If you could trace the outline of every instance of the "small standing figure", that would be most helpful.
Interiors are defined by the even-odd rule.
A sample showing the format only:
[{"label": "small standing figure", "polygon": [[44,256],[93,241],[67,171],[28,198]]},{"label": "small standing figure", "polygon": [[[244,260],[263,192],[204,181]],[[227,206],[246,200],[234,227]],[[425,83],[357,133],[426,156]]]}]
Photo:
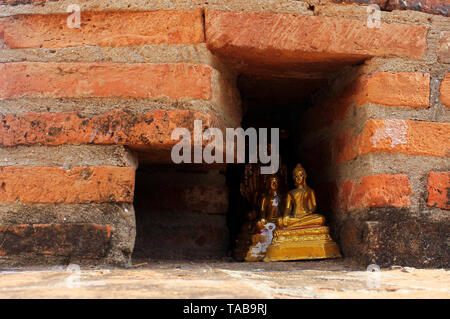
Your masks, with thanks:
[{"label": "small standing figure", "polygon": [[271,245],[267,249],[264,261],[296,260],[307,259],[313,259],[334,258],[341,257],[338,246],[332,239],[329,233],[329,229],[325,224],[325,220],[324,216],[314,213],[316,209],[316,198],[313,190],[306,185],[306,172],[302,166],[298,164],[293,171],[293,178],[296,185],[296,189],[289,191],[284,202],[283,216],[278,219],[277,224],[277,229],[274,231]]}]

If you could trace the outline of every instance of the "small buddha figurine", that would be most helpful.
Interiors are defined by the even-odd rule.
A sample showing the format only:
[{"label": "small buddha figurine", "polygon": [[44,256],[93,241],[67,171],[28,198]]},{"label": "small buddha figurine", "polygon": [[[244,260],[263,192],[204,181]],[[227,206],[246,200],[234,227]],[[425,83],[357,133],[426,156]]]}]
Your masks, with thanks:
[{"label": "small buddha figurine", "polygon": [[269,222],[276,223],[281,214],[282,197],[279,191],[279,179],[277,175],[272,175],[267,178],[266,184],[267,186],[267,191],[261,196],[260,203],[260,216],[261,218],[258,222],[258,228],[261,229],[263,228],[265,224]]},{"label": "small buddha figurine", "polygon": [[313,190],[306,185],[306,172],[302,166],[298,164],[293,171],[293,178],[295,182],[296,189],[289,191],[286,196],[284,203],[283,216],[278,219],[277,223],[277,227],[273,234],[272,244],[267,248],[264,261],[296,260],[307,259],[312,259],[335,258],[340,257],[339,247],[332,239],[329,233],[329,229],[325,224],[325,220],[324,216],[314,213],[316,209],[316,198]]},{"label": "small buddha figurine", "polygon": [[272,240],[272,234],[275,228],[275,224],[281,214],[282,197],[279,191],[280,182],[278,175],[272,175],[265,178],[266,191],[261,196],[259,213],[260,219],[257,223],[257,232],[251,237],[252,243],[245,258],[246,261],[259,261],[263,259],[267,248],[270,244]]},{"label": "small buddha figurine", "polygon": [[314,214],[316,207],[316,199],[314,191],[310,187],[306,185],[306,180],[307,174],[303,167],[298,163],[293,172],[293,178],[297,188],[288,192],[285,201],[283,217],[278,220],[278,226],[284,228],[295,228],[305,226],[321,226],[325,224],[325,219],[322,215]]}]

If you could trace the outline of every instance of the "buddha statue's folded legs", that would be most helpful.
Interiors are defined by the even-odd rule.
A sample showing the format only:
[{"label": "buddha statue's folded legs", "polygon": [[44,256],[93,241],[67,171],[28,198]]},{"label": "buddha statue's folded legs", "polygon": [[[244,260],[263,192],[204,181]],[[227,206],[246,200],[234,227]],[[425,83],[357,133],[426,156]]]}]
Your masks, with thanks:
[{"label": "buddha statue's folded legs", "polygon": [[295,228],[309,226],[321,226],[325,225],[325,217],[321,215],[317,214],[310,214],[302,217],[296,218],[279,218],[278,221],[278,226],[281,228],[286,228],[290,229]]}]

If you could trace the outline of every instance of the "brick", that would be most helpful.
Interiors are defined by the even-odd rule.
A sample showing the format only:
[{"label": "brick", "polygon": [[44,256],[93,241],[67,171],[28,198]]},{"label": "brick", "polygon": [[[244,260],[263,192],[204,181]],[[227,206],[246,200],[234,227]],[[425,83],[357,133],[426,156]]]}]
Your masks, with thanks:
[{"label": "brick", "polygon": [[430,172],[428,177],[427,190],[428,194],[427,205],[433,207],[438,207],[443,209],[450,210],[450,172]]},{"label": "brick", "polygon": [[202,10],[192,11],[167,11],[135,12],[81,12],[81,28],[68,28],[67,21],[69,14],[33,15],[19,15],[0,19],[0,28],[4,44],[11,49],[24,48],[59,48],[81,46],[93,46],[112,47],[167,43],[172,44],[190,43],[194,44],[204,42]]},{"label": "brick", "polygon": [[407,207],[411,205],[410,195],[412,194],[411,186],[407,176],[403,174],[392,175],[380,174],[381,175],[366,176],[361,178],[361,182],[350,180],[342,182],[339,186],[339,203],[341,211],[351,211],[357,209],[376,207]]},{"label": "brick", "polygon": [[307,65],[313,62],[326,62],[325,68],[329,67],[330,62],[349,64],[371,56],[396,56],[412,58],[421,58],[424,54],[427,47],[426,40],[427,28],[423,26],[417,26],[394,23],[382,23],[380,28],[368,28],[365,20],[359,20],[319,16],[280,14],[268,14],[245,12],[227,12],[206,9],[206,41],[208,46],[214,53],[231,58],[235,58],[246,63],[263,65],[287,63],[292,70],[292,63],[298,63],[303,62]]},{"label": "brick", "polygon": [[84,224],[23,224],[19,225],[0,225],[0,237],[2,240],[0,247],[0,256],[5,256],[28,253],[40,255],[63,256],[83,258],[100,258],[105,256],[109,248],[110,241],[113,228],[108,225]]},{"label": "brick", "polygon": [[193,136],[193,128],[194,120],[201,120],[205,127],[212,127],[221,128],[223,124],[213,114],[200,111],[178,110],[156,110],[140,114],[130,114],[118,109],[104,114],[86,118],[80,117],[77,112],[51,113],[41,113],[11,114],[0,116],[0,145],[8,147],[20,145],[32,145],[41,144],[46,145],[81,144],[114,144],[125,145],[138,150],[168,150],[178,142],[171,139],[172,130],[179,127],[187,128]]},{"label": "brick", "polygon": [[361,78],[356,91],[356,102],[359,106],[367,103],[371,103],[389,106],[404,106],[422,108],[429,107],[430,93],[430,75],[422,73],[398,73],[380,72],[372,75]]},{"label": "brick", "polygon": [[0,168],[0,202],[14,202],[18,201],[26,203],[78,203],[101,202],[133,202],[135,172],[134,168],[128,167],[116,167],[112,166],[96,167],[75,167],[67,170],[63,168],[57,167],[15,166],[4,166]]},{"label": "brick", "polygon": [[393,152],[412,155],[417,155],[441,157],[447,157],[450,153],[450,123],[431,122],[404,120],[374,119],[367,121],[360,138],[359,153],[364,154],[372,152],[384,152],[391,153]]},{"label": "brick", "polygon": [[101,97],[167,98],[176,99],[186,98],[208,100],[212,99],[211,78],[212,69],[208,66],[182,63],[164,64],[132,63],[64,63],[19,62],[0,64],[0,98],[37,97],[66,98]]},{"label": "brick", "polygon": [[437,50],[438,58],[439,62],[444,63],[450,63],[450,32],[446,31],[448,32],[441,32],[439,44],[439,46]]},{"label": "brick", "polygon": [[[305,132],[310,132],[333,125],[338,122],[344,120],[349,110],[352,106],[363,106],[367,103],[371,103],[386,106],[403,106],[419,108],[424,108],[429,107],[430,93],[430,75],[422,73],[398,73],[381,72],[370,75],[362,76],[355,81],[347,85],[338,93],[322,102],[321,104],[307,110],[304,117],[308,119],[304,124]],[[336,142],[342,142],[343,136]]]},{"label": "brick", "polygon": [[448,108],[450,108],[450,73],[447,73],[441,83],[440,90],[440,98],[443,104]]}]

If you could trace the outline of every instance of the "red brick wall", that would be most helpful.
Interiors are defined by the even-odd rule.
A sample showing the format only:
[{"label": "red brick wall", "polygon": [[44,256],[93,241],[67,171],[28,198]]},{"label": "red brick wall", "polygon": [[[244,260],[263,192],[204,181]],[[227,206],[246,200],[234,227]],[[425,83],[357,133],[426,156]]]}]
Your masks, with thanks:
[{"label": "red brick wall", "polygon": [[[0,250],[0,263],[58,261],[73,257],[129,265],[136,233],[133,200],[137,162],[159,164],[166,161],[172,144],[170,134],[174,127],[192,127],[193,119],[202,119],[206,126],[225,127],[239,126],[242,116],[239,93],[236,88],[236,75],[240,73],[300,79],[317,79],[331,83],[317,97],[313,106],[298,120],[301,139],[293,146],[310,173],[310,178],[345,255],[359,258],[361,262],[398,263],[423,266],[442,266],[447,264],[445,230],[448,225],[448,188],[450,125],[450,99],[448,2],[435,1],[405,1],[404,8],[399,1],[343,1],[268,1],[264,7],[257,1],[204,2],[92,1],[81,1],[81,29],[67,28],[67,1],[4,1],[0,5],[0,229],[7,242]],[[383,10],[379,29],[368,27],[366,7],[359,2],[378,3]],[[99,244],[83,248],[72,236],[76,230],[85,240],[97,240]]]}]

